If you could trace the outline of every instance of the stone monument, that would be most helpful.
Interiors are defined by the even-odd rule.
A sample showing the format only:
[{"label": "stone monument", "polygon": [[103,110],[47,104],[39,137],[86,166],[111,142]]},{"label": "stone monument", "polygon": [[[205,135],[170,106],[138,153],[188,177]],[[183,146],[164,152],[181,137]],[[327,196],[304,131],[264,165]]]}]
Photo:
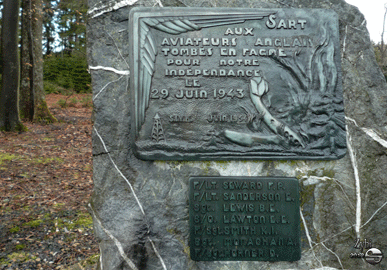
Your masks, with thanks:
[{"label": "stone monument", "polygon": [[[89,68],[92,75],[95,122],[93,131],[94,191],[90,205],[95,233],[101,253],[98,269],[386,269],[387,263],[382,258],[387,249],[387,199],[385,195],[387,163],[387,84],[377,65],[364,18],[358,9],[340,0],[306,1],[302,0],[220,1],[183,0],[179,1],[89,0],[88,39]],[[271,35],[267,29],[277,28],[280,34]],[[284,30],[302,31],[286,36]]]}]

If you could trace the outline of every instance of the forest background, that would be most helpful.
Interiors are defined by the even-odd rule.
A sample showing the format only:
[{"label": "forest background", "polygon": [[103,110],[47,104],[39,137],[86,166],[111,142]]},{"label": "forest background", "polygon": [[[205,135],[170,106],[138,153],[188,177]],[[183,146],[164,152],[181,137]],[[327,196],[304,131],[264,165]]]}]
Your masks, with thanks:
[{"label": "forest background", "polygon": [[1,75],[0,102],[0,269],[94,269],[98,259],[98,246],[94,238],[92,228],[92,219],[88,211],[89,198],[92,191],[92,151],[91,147],[92,113],[91,77],[88,70],[86,49],[87,0],[2,0],[0,4],[1,49],[0,58]]},{"label": "forest background", "polygon": [[[50,114],[44,101],[45,93],[53,93],[73,91],[79,93],[92,91],[90,86],[91,80],[87,69],[86,50],[86,24],[87,0],[23,0],[17,1],[3,0],[0,4],[2,10],[1,25],[1,49],[2,89],[0,97],[0,123],[0,129],[8,130],[13,129],[23,130],[16,114],[16,108],[21,118],[41,122],[55,122],[55,118]],[[20,69],[20,78],[16,79],[18,71]],[[17,94],[15,88],[20,88]],[[17,55],[12,54],[17,51]]]}]

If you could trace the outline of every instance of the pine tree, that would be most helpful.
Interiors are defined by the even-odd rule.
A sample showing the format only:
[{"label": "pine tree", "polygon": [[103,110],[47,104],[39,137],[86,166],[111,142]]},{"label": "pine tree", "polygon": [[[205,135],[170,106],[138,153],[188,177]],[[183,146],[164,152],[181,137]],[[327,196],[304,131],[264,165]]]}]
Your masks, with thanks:
[{"label": "pine tree", "polygon": [[54,18],[55,17],[54,6],[56,5],[56,1],[50,0],[44,0],[43,3],[43,43],[44,47],[45,55],[49,55],[53,52],[55,39],[54,37],[55,33]]},{"label": "pine tree", "polygon": [[163,128],[162,126],[160,117],[158,113],[155,114],[154,120],[151,137],[152,141],[156,141],[157,142],[161,141],[165,141],[165,138]]},{"label": "pine tree", "polygon": [[84,53],[86,46],[86,24],[87,2],[86,0],[61,0],[58,4],[57,9],[59,16],[58,20],[59,30],[59,35],[61,38],[61,45],[64,51],[71,55],[73,51],[80,51]]}]

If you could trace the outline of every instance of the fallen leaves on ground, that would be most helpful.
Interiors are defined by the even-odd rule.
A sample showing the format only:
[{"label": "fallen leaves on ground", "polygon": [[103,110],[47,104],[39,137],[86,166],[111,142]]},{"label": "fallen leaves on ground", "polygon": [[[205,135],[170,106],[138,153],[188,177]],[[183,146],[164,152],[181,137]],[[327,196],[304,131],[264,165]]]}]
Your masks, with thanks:
[{"label": "fallen leaves on ground", "polygon": [[18,133],[10,133],[0,132],[0,269],[63,269],[67,266],[86,260],[93,264],[98,258],[98,246],[93,236],[92,221],[87,209],[87,205],[93,188],[92,177],[92,148],[91,141],[92,123],[91,119],[92,109],[90,105],[91,95],[87,94],[72,95],[73,101],[71,107],[61,106],[59,100],[66,100],[65,96],[50,93],[46,98],[50,110],[59,121],[58,123],[43,125],[37,123],[23,122],[28,128],[28,132]]}]

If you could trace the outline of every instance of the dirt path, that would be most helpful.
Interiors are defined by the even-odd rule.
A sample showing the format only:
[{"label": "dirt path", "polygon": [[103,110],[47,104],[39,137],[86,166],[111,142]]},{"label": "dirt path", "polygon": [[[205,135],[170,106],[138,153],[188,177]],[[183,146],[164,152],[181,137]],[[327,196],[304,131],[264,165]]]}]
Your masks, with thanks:
[{"label": "dirt path", "polygon": [[91,94],[74,95],[67,99],[66,104],[72,107],[61,107],[67,96],[51,94],[46,97],[48,106],[59,122],[54,124],[44,125],[24,122],[30,131],[22,133],[0,133],[0,269],[63,269],[80,261],[94,264],[98,258],[98,248],[93,236],[92,221],[87,209],[87,205],[93,188],[92,179],[92,154],[91,133],[92,129],[91,112]]}]

